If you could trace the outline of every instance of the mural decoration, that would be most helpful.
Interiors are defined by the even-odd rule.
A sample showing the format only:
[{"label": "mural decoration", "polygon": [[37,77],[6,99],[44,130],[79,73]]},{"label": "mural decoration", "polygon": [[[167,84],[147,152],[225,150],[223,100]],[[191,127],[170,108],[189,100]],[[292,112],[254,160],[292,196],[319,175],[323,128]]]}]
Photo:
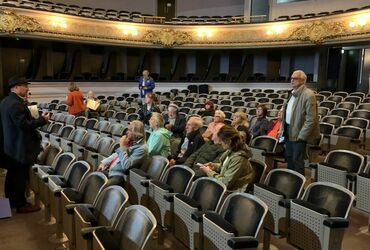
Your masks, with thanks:
[{"label": "mural decoration", "polygon": [[156,44],[159,44],[165,47],[172,47],[176,45],[180,45],[190,43],[192,42],[192,38],[190,34],[188,32],[176,31],[172,29],[166,29],[168,28],[159,30],[151,31],[147,31],[143,36],[143,40]]},{"label": "mural decoration", "polygon": [[309,41],[316,44],[322,44],[325,40],[335,38],[340,36],[346,33],[345,27],[342,23],[338,22],[332,22],[314,21],[313,23],[305,25],[299,26],[293,31],[289,37],[289,39],[305,41]]},{"label": "mural decoration", "polygon": [[34,32],[41,29],[41,27],[39,23],[33,18],[23,15],[16,14],[13,12],[8,10],[2,9],[0,9],[0,32],[13,33],[21,33]]}]

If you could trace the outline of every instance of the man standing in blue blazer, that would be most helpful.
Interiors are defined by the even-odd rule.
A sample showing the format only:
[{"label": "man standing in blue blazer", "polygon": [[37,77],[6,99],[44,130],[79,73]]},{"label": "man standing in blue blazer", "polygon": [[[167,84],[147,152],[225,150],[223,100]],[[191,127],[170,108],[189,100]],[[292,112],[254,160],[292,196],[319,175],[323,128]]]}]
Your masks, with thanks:
[{"label": "man standing in blue blazer", "polygon": [[143,76],[139,78],[139,83],[138,87],[140,90],[141,99],[142,98],[144,98],[147,93],[153,92],[153,90],[155,87],[154,79],[153,78],[149,76],[149,70],[146,69],[142,71]]},{"label": "man standing in blue blazer", "polygon": [[25,213],[34,212],[40,210],[40,207],[28,203],[25,196],[26,184],[30,168],[36,161],[37,157],[41,150],[41,137],[37,128],[47,123],[49,119],[49,113],[44,113],[37,118],[33,118],[27,106],[26,99],[29,91],[28,82],[25,78],[14,77],[9,79],[8,84],[11,90],[10,94],[2,100],[0,106],[2,127],[3,131],[3,143],[4,153],[8,159],[8,169],[5,181],[5,195],[10,201],[11,207],[16,208],[18,213]]}]

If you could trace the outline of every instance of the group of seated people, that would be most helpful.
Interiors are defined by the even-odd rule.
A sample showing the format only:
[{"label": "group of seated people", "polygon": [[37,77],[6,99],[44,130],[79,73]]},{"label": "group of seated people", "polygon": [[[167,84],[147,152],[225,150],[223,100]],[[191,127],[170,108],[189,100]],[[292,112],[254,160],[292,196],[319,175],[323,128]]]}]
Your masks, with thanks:
[{"label": "group of seated people", "polygon": [[[263,105],[258,106],[256,116],[249,121],[245,112],[236,112],[233,117],[233,121],[231,125],[224,124],[225,116],[223,111],[214,109],[213,103],[207,101],[200,115],[191,116],[186,120],[184,116],[178,114],[178,106],[173,103],[169,104],[165,115],[161,114],[156,102],[156,97],[154,93],[149,93],[145,95],[144,103],[139,111],[139,120],[135,120],[129,123],[127,131],[120,141],[120,147],[110,156],[102,161],[98,167],[98,171],[103,171],[109,176],[109,185],[123,185],[129,169],[141,167],[152,156],[159,155],[169,159],[169,165],[185,165],[193,169],[197,178],[207,176],[215,178],[224,183],[229,191],[243,191],[244,187],[252,180],[254,173],[249,161],[252,156],[247,144],[252,136],[269,135],[277,138],[281,122],[281,111],[279,117],[271,122],[266,118],[267,110]],[[213,113],[213,121],[205,128],[202,115]],[[150,131],[150,137],[146,138],[147,131]],[[210,112],[208,105],[214,110]]]}]

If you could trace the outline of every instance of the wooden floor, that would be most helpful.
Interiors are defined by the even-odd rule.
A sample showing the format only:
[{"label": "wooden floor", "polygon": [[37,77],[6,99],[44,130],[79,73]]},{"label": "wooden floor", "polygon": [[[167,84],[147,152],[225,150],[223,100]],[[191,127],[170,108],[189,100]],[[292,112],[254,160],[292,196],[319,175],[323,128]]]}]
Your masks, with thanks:
[{"label": "wooden floor", "polygon": [[[43,211],[30,214],[18,214],[13,211],[13,217],[8,219],[0,219],[0,250],[41,250],[56,249],[62,246],[61,245],[49,243],[48,239],[53,232],[55,232],[55,224],[47,226],[40,224],[40,222],[43,216]],[[370,250],[370,234],[366,234],[368,220],[368,216],[355,208],[353,208],[350,214],[350,223],[349,227],[346,231],[342,246],[342,249],[347,250]],[[295,248],[287,243],[285,239],[279,239],[272,236],[272,244],[270,249],[281,249],[288,250]],[[174,238],[171,233],[166,232],[166,245],[171,249],[181,250],[186,248]],[[0,169],[0,198],[4,197],[3,189],[4,177],[4,173]],[[259,249],[263,249],[261,243]]]}]

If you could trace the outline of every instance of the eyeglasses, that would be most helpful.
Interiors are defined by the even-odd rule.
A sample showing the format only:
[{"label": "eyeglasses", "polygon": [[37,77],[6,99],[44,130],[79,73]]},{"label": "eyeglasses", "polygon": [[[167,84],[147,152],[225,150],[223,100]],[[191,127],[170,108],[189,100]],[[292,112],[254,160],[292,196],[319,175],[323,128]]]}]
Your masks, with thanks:
[{"label": "eyeglasses", "polygon": [[303,78],[293,77],[290,79],[294,81],[297,80],[301,80]]}]

